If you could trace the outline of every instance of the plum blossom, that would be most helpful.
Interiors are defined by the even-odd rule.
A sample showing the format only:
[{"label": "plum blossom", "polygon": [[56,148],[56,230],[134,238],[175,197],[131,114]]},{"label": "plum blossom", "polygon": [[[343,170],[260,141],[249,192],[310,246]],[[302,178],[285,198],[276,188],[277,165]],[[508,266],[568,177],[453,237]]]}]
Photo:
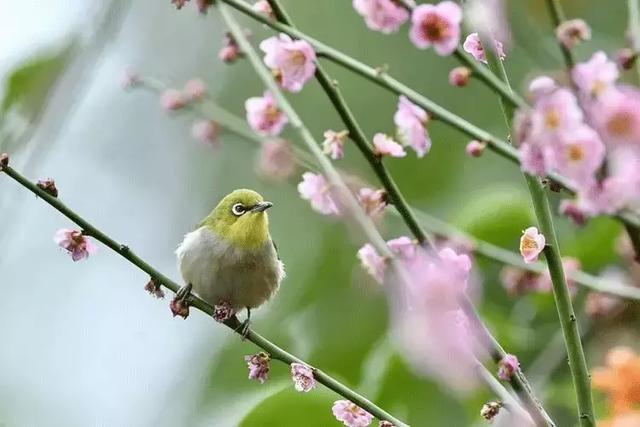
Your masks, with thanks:
[{"label": "plum blossom", "polygon": [[372,217],[376,217],[382,213],[387,204],[387,195],[385,191],[380,189],[376,190],[371,188],[363,187],[357,192],[357,200],[363,208],[366,214]]},{"label": "plum blossom", "polygon": [[242,55],[240,48],[232,34],[229,32],[225,32],[223,39],[223,45],[221,49],[218,54],[218,58],[225,63],[231,64]]},{"label": "plum blossom", "polygon": [[348,400],[339,400],[334,402],[332,409],[333,414],[337,420],[342,422],[346,427],[366,427],[370,425],[374,417],[369,413]]},{"label": "plum blossom", "polygon": [[436,253],[416,247],[416,254],[412,261],[404,264],[408,274],[397,277],[397,283],[389,288],[391,301],[393,335],[397,337],[404,357],[419,372],[430,376],[457,390],[470,389],[475,383],[476,351],[469,320],[459,306],[459,300],[466,290],[471,264],[468,256],[458,254],[450,248],[445,248]]},{"label": "plum blossom", "polygon": [[244,358],[247,364],[249,371],[248,378],[257,380],[262,384],[267,380],[269,376],[270,366],[270,357],[266,352],[262,352],[252,355],[248,355]]},{"label": "plum blossom", "polygon": [[330,215],[338,215],[339,211],[338,207],[331,193],[329,184],[323,175],[307,172],[302,175],[303,181],[298,184],[298,191],[303,199],[309,200],[313,209],[321,214]]},{"label": "plum blossom", "polygon": [[543,75],[535,78],[529,83],[528,90],[530,95],[535,102],[543,96],[548,95],[558,88],[556,82],[552,78],[548,76]]},{"label": "plum blossom", "polygon": [[409,19],[409,12],[392,0],[353,0],[353,6],[357,13],[363,17],[368,28],[374,31],[378,31],[387,34],[395,32]]},{"label": "plum blossom", "polygon": [[499,361],[498,378],[504,381],[509,381],[512,377],[519,367],[519,363],[518,359],[515,355],[507,354]]},{"label": "plum blossom", "polygon": [[38,180],[36,185],[47,193],[53,197],[56,198],[58,197],[58,190],[55,183],[54,179],[50,178],[45,178],[47,179],[40,179]]},{"label": "plum blossom", "polygon": [[583,41],[591,39],[591,29],[583,19],[572,19],[562,22],[556,29],[556,37],[566,48],[571,49],[576,45]]},{"label": "plum blossom", "polygon": [[279,35],[269,38],[260,43],[260,49],[265,52],[264,63],[273,70],[282,87],[292,92],[297,92],[301,91],[305,83],[312,78],[315,72],[316,68],[315,60],[316,56],[315,52],[310,44],[303,40],[294,40],[284,33]]},{"label": "plum blossom", "polygon": [[406,236],[403,236],[387,241],[387,245],[392,252],[402,260],[406,262],[410,262],[414,261],[416,257],[418,252],[418,248],[415,241],[410,238]]},{"label": "plum blossom", "polygon": [[376,133],[373,138],[374,150],[375,155],[380,157],[384,156],[397,157],[406,157],[406,152],[402,146],[388,136],[382,133]]},{"label": "plum blossom", "polygon": [[597,51],[588,61],[576,64],[572,71],[572,76],[573,80],[582,93],[589,97],[599,97],[612,88],[619,76],[619,72],[616,63],[609,60],[606,54],[602,51]]},{"label": "plum blossom", "polygon": [[379,255],[375,248],[369,242],[360,248],[357,253],[357,256],[360,261],[363,268],[366,271],[379,283],[383,283],[385,270],[385,259]]},{"label": "plum blossom", "polygon": [[296,170],[296,159],[290,142],[286,140],[280,139],[281,140],[270,141],[263,143],[258,159],[258,172],[262,177],[276,181],[282,181],[292,176]]},{"label": "plum blossom", "polygon": [[499,414],[500,410],[503,406],[503,402],[488,402],[483,405],[480,412],[481,417],[485,419],[490,422],[494,420],[495,417]]},{"label": "plum blossom", "polygon": [[348,135],[348,131],[336,132],[332,130],[328,130],[324,132],[323,152],[328,155],[331,159],[336,160],[342,159],[344,156],[344,144]]},{"label": "plum blossom", "polygon": [[[486,64],[487,63],[486,54],[483,47],[478,33],[470,33],[466,38],[463,44],[463,48],[466,52],[470,54],[478,61],[482,62]],[[500,59],[504,59],[506,56],[503,44],[497,40],[494,39],[494,44],[496,52]]]},{"label": "plum blossom", "polygon": [[217,145],[219,136],[221,131],[221,127],[218,123],[211,120],[199,120],[194,122],[192,126],[192,136],[197,140],[201,142],[206,144]]},{"label": "plum blossom", "polygon": [[88,258],[90,254],[94,253],[98,248],[84,235],[82,231],[67,229],[61,229],[56,232],[54,239],[55,243],[63,249],[67,250],[73,261],[77,261]]},{"label": "plum blossom", "polygon": [[411,15],[412,25],[409,36],[413,44],[420,49],[425,49],[432,45],[438,54],[444,56],[450,55],[456,48],[460,39],[460,26],[462,19],[462,10],[457,4],[451,1],[442,1],[436,5],[430,4],[422,4],[416,7]]},{"label": "plum blossom", "polygon": [[640,90],[630,87],[623,87],[618,89],[609,91],[606,95],[599,98],[599,101],[591,104],[591,115],[606,144],[612,147],[625,144],[634,145],[640,148]]},{"label": "plum blossom", "polygon": [[543,250],[545,246],[545,238],[543,234],[539,233],[537,227],[529,227],[524,231],[520,241],[520,252],[524,259],[525,263],[532,263],[537,261],[539,255]]},{"label": "plum blossom", "polygon": [[453,68],[449,73],[448,78],[449,83],[453,86],[458,87],[462,87],[466,86],[469,82],[472,72],[469,68],[462,66]]},{"label": "plum blossom", "polygon": [[429,150],[431,146],[431,141],[425,125],[429,122],[429,116],[427,112],[404,96],[400,96],[396,113],[394,115],[394,122],[398,129],[398,136],[401,142],[406,146],[411,146],[419,157],[423,157]]},{"label": "plum blossom", "polygon": [[555,157],[551,162],[551,168],[560,172],[565,176],[571,179],[575,185],[583,188],[593,185],[596,173],[602,164],[605,156],[605,148],[597,132],[585,125],[576,128],[573,132],[564,134],[560,137],[558,150],[554,150]]},{"label": "plum blossom", "polygon": [[300,392],[308,392],[316,387],[316,381],[313,374],[313,370],[309,366],[299,363],[291,363],[291,373],[294,384],[295,389]]},{"label": "plum blossom", "polygon": [[262,97],[254,97],[250,98],[245,102],[245,106],[247,114],[247,120],[252,129],[262,136],[275,136],[280,134],[285,126],[288,122],[288,118],[278,107],[275,100],[269,91],[265,91]]}]

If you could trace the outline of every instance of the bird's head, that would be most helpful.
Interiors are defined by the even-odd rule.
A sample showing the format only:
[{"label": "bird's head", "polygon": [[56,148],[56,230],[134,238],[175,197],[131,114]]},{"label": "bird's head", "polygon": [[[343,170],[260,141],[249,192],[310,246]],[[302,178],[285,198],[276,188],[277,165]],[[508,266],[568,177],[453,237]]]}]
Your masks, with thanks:
[{"label": "bird's head", "polygon": [[266,210],[272,206],[271,202],[264,201],[263,197],[257,192],[246,189],[237,189],[223,198],[203,222],[203,226],[208,227],[220,237],[237,247],[248,250],[261,248],[269,239],[268,218]]}]

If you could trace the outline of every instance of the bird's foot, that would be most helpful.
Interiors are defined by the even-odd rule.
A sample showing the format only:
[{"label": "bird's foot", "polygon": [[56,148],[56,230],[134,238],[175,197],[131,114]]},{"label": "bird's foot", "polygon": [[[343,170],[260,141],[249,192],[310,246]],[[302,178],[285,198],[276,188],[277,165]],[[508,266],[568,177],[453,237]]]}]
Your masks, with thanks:
[{"label": "bird's foot", "polygon": [[238,332],[240,333],[242,341],[246,340],[247,337],[250,331],[251,322],[250,318],[246,318],[241,324],[238,328]]},{"label": "bird's foot", "polygon": [[172,312],[174,317],[179,316],[186,320],[189,314],[189,308],[192,285],[188,284],[179,289],[179,290],[170,304],[170,308]]},{"label": "bird's foot", "polygon": [[214,305],[214,311],[212,317],[218,322],[222,323],[234,316],[235,311],[229,301],[220,301],[218,304]]}]

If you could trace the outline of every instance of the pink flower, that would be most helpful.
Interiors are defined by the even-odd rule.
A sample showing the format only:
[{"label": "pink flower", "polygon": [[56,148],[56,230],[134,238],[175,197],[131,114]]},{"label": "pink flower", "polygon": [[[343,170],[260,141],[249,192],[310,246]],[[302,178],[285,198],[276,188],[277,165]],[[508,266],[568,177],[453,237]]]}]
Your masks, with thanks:
[{"label": "pink flower", "polygon": [[544,141],[556,136],[564,131],[570,132],[583,123],[583,115],[576,98],[569,90],[562,88],[554,91],[545,96],[540,97],[535,104],[531,116],[531,124],[530,139],[535,140],[539,143],[544,144]]},{"label": "pink flower", "polygon": [[206,94],[207,91],[206,86],[202,80],[198,79],[191,79],[186,82],[183,91],[186,96],[189,100],[202,100]]},{"label": "pink flower", "polygon": [[249,374],[248,378],[257,380],[262,384],[267,380],[269,376],[270,366],[270,357],[267,353],[262,352],[252,355],[248,355],[244,358],[247,363],[247,366],[249,370]]},{"label": "pink flower", "polygon": [[218,54],[219,59],[224,62],[229,64],[234,62],[238,58],[241,56],[241,52],[236,40],[230,32],[226,32],[223,38],[223,46]]},{"label": "pink flower", "polygon": [[507,354],[499,361],[498,378],[504,381],[509,381],[512,377],[519,367],[519,363],[518,359],[515,355]]},{"label": "pink flower", "polygon": [[[466,38],[463,44],[463,49],[470,54],[477,60],[484,63],[487,63],[486,55],[483,47],[480,40],[478,33],[470,33]],[[494,39],[494,43],[496,52],[500,59],[504,59],[506,56],[504,49],[503,44],[497,40]]]},{"label": "pink flower", "polygon": [[344,144],[348,135],[348,131],[336,132],[332,130],[328,130],[324,132],[323,149],[324,153],[334,160],[338,160],[344,158]]},{"label": "pink flower", "polygon": [[292,149],[290,142],[285,140],[277,140],[263,143],[258,160],[258,172],[262,177],[276,181],[282,181],[290,177],[295,173],[296,169],[295,155]]},{"label": "pink flower", "polygon": [[619,76],[619,72],[615,62],[609,60],[604,52],[598,51],[586,62],[576,64],[572,71],[572,77],[575,83],[583,94],[592,97],[598,97],[602,95],[607,91],[612,88]]},{"label": "pink flower", "polygon": [[611,147],[625,144],[634,145],[640,147],[640,92],[636,88],[624,87],[617,90],[612,90],[600,98],[597,103],[592,104],[591,114],[606,144]]},{"label": "pink flower", "polygon": [[542,97],[550,94],[558,88],[557,84],[552,78],[548,76],[543,75],[533,79],[529,84],[528,90],[531,97],[535,102]]},{"label": "pink flower", "polygon": [[197,140],[203,143],[214,145],[217,145],[219,135],[221,131],[221,128],[219,124],[213,121],[209,120],[197,120],[192,126],[192,136]]},{"label": "pink flower", "polygon": [[185,97],[183,93],[175,89],[169,88],[162,92],[160,99],[160,103],[162,107],[166,110],[170,111],[174,111],[182,108],[187,105],[189,100]]},{"label": "pink flower", "polygon": [[252,9],[257,12],[262,14],[270,18],[274,18],[274,14],[272,9],[268,1],[264,0],[260,0],[258,1],[252,5]]},{"label": "pink flower", "polygon": [[357,256],[360,261],[363,268],[379,283],[383,283],[384,279],[385,265],[385,259],[378,254],[376,250],[371,244],[367,243],[360,248],[357,253]]},{"label": "pink flower", "polygon": [[306,365],[299,363],[291,363],[291,373],[294,384],[295,389],[300,392],[308,392],[316,387],[316,381],[313,374],[313,370]]},{"label": "pink flower", "polygon": [[287,34],[281,34],[265,40],[260,43],[260,49],[265,52],[264,63],[274,71],[282,87],[292,92],[299,92],[307,81],[312,78],[315,72],[316,68],[315,60],[316,56],[315,52],[310,44],[303,40],[292,40]]},{"label": "pink flower", "polygon": [[78,261],[89,257],[90,254],[94,253],[97,249],[96,247],[81,231],[68,229],[59,229],[54,236],[54,242],[62,248],[68,251],[73,261]]},{"label": "pink flower", "polygon": [[428,4],[422,4],[416,7],[411,15],[412,23],[409,37],[413,44],[420,49],[425,49],[433,45],[437,53],[443,56],[450,55],[456,48],[460,39],[460,26],[462,19],[462,10],[457,4],[451,1],[442,1],[436,5]]},{"label": "pink flower", "polygon": [[370,425],[374,417],[369,413],[348,400],[339,400],[334,402],[332,409],[333,414],[337,420],[342,422],[346,427],[366,427]]},{"label": "pink flower", "polygon": [[573,19],[571,20],[567,20],[561,23],[556,29],[556,37],[566,48],[571,49],[576,45],[583,41],[591,39],[591,29],[583,19]]},{"label": "pink flower", "polygon": [[524,231],[520,241],[520,252],[524,259],[525,263],[532,263],[537,261],[539,255],[543,250],[545,246],[545,236],[539,233],[537,227],[529,227]]},{"label": "pink flower", "polygon": [[476,358],[474,344],[475,340],[469,327],[468,320],[459,305],[459,301],[466,289],[471,263],[467,256],[458,254],[450,248],[445,248],[437,253],[417,248],[416,255],[412,261],[404,264],[408,274],[397,276],[395,286],[389,286],[391,302],[393,335],[397,337],[402,350],[402,354],[417,371],[430,376],[457,390],[468,389],[475,384],[475,374]]},{"label": "pink flower", "polygon": [[[427,112],[412,102],[404,96],[400,96],[399,99],[397,110],[394,116],[394,122],[398,128],[398,136],[403,144],[411,146],[416,152],[418,157],[423,157],[429,150],[431,146],[431,141],[425,125],[429,122],[429,116]],[[374,145],[377,138],[382,141],[382,138],[377,133],[374,137]],[[395,155],[397,158],[403,156]]]},{"label": "pink flower", "polygon": [[563,175],[571,179],[577,187],[590,187],[595,180],[595,176],[604,159],[605,153],[605,148],[599,136],[594,130],[584,124],[571,132],[564,133],[560,138],[558,149],[554,151],[553,168]]},{"label": "pink flower", "polygon": [[374,147],[374,152],[376,156],[406,157],[406,153],[403,147],[392,139],[386,135],[381,133],[378,133],[374,135],[373,141]]},{"label": "pink flower", "polygon": [[252,129],[262,136],[274,136],[280,134],[285,126],[288,122],[288,118],[278,107],[272,95],[266,90],[262,97],[254,97],[250,98],[245,102],[245,106],[247,113],[247,120]]},{"label": "pink flower", "polygon": [[406,262],[410,262],[414,261],[417,255],[418,248],[414,240],[406,236],[401,236],[401,237],[387,241],[387,245],[392,252],[402,260]]},{"label": "pink flower", "polygon": [[466,86],[469,82],[472,72],[469,68],[463,66],[459,66],[452,69],[449,73],[448,80],[451,85],[457,87],[462,87]]},{"label": "pink flower", "polygon": [[214,308],[212,316],[215,321],[222,323],[234,316],[235,311],[232,305],[229,301],[223,300],[214,305]]},{"label": "pink flower", "polygon": [[144,289],[150,294],[155,297],[159,299],[161,299],[165,297],[165,293],[164,292],[161,288],[161,284],[152,278],[146,284]]},{"label": "pink flower", "polygon": [[303,199],[309,200],[313,209],[321,214],[330,215],[339,215],[339,210],[337,205],[331,194],[330,186],[323,175],[307,172],[302,175],[303,181],[298,184],[298,191]]},{"label": "pink flower", "polygon": [[373,217],[380,215],[384,210],[387,204],[387,193],[383,190],[377,190],[365,187],[363,187],[358,192],[357,197],[358,201],[363,208],[366,214]]},{"label": "pink flower", "polygon": [[582,226],[586,224],[588,214],[582,208],[579,204],[572,200],[565,199],[560,202],[559,208],[559,212],[573,221],[575,225]]},{"label": "pink flower", "polygon": [[391,0],[353,0],[353,6],[357,13],[365,18],[365,22],[368,28],[374,31],[379,31],[386,34],[395,32],[409,19],[409,13],[403,7]]},{"label": "pink flower", "polygon": [[545,159],[545,154],[542,147],[534,144],[524,142],[519,148],[519,158],[521,166],[521,170],[532,175],[543,176],[547,174],[548,170]]},{"label": "pink flower", "polygon": [[471,140],[467,145],[465,150],[468,155],[474,157],[480,157],[483,153],[486,148],[487,144],[476,140]]}]

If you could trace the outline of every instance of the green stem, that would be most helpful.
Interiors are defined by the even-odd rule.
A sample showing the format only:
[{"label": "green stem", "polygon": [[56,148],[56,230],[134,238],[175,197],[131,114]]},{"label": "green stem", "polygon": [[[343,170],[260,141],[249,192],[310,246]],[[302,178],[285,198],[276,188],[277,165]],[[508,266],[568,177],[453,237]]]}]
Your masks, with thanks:
[{"label": "green stem", "polygon": [[[547,8],[549,10],[554,28],[554,37],[555,35],[555,31],[566,19],[565,15],[559,0],[546,0]],[[569,75],[575,64],[575,59],[573,55],[573,52],[562,43],[558,43],[562,53],[564,61],[566,65]],[[569,77],[571,81],[571,76],[569,76]]]},{"label": "green stem", "polygon": [[[580,425],[584,427],[595,426],[595,422],[588,369],[577,322],[563,268],[559,247],[548,200],[543,186],[538,178],[530,175],[524,174],[531,196],[535,213],[542,233],[545,237],[547,244],[544,251],[552,283],[554,297],[565,341],[570,369],[572,375],[577,398]],[[501,76],[506,85],[510,84],[503,64],[492,49],[485,49],[489,65],[496,74]],[[511,130],[513,108],[500,98],[505,114],[505,120],[507,127]],[[490,40],[485,39],[481,40],[485,46],[489,46]]]},{"label": "green stem", "polygon": [[[640,0],[627,0],[628,12],[628,30],[630,35],[631,43],[630,43],[633,54],[637,56],[640,52]],[[634,66],[636,73],[636,79],[638,84],[640,84],[640,61],[636,60]]]},{"label": "green stem", "polygon": [[[369,164],[385,189],[390,201],[396,208],[420,244],[434,246],[433,242],[429,240],[429,237],[420,226],[394,180],[384,165],[382,159],[373,152],[371,143],[366,136],[341,93],[337,83],[324,69],[318,62],[315,76],[341,118],[349,133],[350,139],[354,142]],[[297,28],[278,0],[268,0],[275,15],[276,19],[296,30]]]},{"label": "green stem", "polygon": [[[380,70],[360,62],[346,54],[323,43],[296,29],[256,12],[247,4],[240,0],[220,0],[220,2],[228,5],[257,21],[292,37],[305,40],[313,46],[319,56],[324,57],[348,69],[381,87],[397,95],[404,95],[413,102],[427,110],[435,118],[455,128],[474,139],[486,142],[491,150],[514,163],[519,165],[518,152],[505,141],[456,115]],[[635,212],[623,212],[615,216],[619,220],[640,229],[640,216]],[[564,187],[571,193],[576,193],[567,179],[556,174],[550,174],[548,178]],[[493,88],[500,93],[505,92],[501,89]],[[511,98],[516,106],[515,98]]]},{"label": "green stem", "polygon": [[[137,255],[126,245],[119,243],[91,224],[56,198],[52,196],[27,179],[12,168],[8,166],[0,170],[40,198],[80,227],[84,233],[99,241],[140,269],[148,274],[155,281],[175,293],[179,290],[180,286],[169,278],[161,273]],[[315,380],[347,399],[380,418],[388,420],[399,426],[406,425],[389,414],[364,397],[349,388],[327,374],[286,351],[264,337],[249,329],[246,339],[270,354],[271,358],[287,364],[300,363],[312,367]],[[191,295],[190,304],[210,316],[214,313],[213,307],[208,303],[195,295]],[[233,317],[224,324],[232,330],[241,335],[241,324],[237,318]]]}]

